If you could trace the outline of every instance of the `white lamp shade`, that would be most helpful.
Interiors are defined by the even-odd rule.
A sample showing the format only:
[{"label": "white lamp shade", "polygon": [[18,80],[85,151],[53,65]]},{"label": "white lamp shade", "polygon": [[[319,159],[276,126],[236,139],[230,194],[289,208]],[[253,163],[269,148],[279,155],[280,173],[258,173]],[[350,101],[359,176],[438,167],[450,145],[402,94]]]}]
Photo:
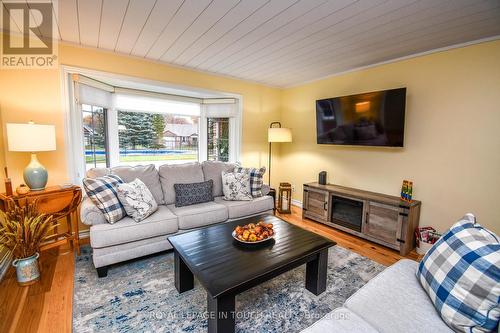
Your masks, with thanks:
[{"label": "white lamp shade", "polygon": [[276,127],[272,127],[274,128],[268,128],[268,142],[292,142],[292,134],[290,129],[286,128]]},{"label": "white lamp shade", "polygon": [[56,144],[55,125],[43,125],[31,123],[23,124],[25,123],[7,123],[7,131],[8,147],[9,151],[26,152],[51,151],[56,150]]}]

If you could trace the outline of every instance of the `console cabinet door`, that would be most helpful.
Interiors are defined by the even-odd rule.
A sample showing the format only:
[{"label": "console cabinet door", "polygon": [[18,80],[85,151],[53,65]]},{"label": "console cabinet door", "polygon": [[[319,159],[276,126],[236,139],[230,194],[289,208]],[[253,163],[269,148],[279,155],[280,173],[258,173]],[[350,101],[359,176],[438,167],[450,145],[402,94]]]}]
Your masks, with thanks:
[{"label": "console cabinet door", "polygon": [[328,222],[328,205],[329,193],[326,191],[306,187],[304,190],[304,201],[303,199],[304,216],[322,222]]},{"label": "console cabinet door", "polygon": [[401,237],[402,220],[402,216],[399,215],[399,207],[368,201],[368,206],[366,212],[364,227],[363,231],[365,234],[395,246],[399,246],[400,245],[397,239]]}]

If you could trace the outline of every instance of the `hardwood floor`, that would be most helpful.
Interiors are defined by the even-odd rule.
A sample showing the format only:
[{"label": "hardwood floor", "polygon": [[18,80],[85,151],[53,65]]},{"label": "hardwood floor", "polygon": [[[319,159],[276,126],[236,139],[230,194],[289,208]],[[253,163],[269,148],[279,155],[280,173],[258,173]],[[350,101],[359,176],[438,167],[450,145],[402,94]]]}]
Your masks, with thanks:
[{"label": "hardwood floor", "polygon": [[12,268],[0,284],[0,332],[71,332],[72,326],[72,310],[74,263],[74,254],[70,251],[68,246],[64,245],[59,248],[54,248],[43,251],[40,257],[41,281],[31,286],[21,287],[17,285],[15,272]]},{"label": "hardwood floor", "polygon": [[[40,261],[42,273],[42,277],[39,283],[26,287],[17,286],[14,270],[9,271],[6,278],[0,284],[0,332],[72,332],[72,311],[74,268],[74,254],[68,250],[68,246],[62,246],[58,249],[54,248],[42,252]],[[280,216],[289,222],[334,240],[341,246],[375,261],[385,265],[390,265],[402,258],[396,251],[356,237],[310,220],[302,220],[301,215],[301,208],[293,207],[292,214]],[[418,260],[418,255],[413,251],[407,258]],[[81,244],[87,244],[89,239],[82,239]]]}]

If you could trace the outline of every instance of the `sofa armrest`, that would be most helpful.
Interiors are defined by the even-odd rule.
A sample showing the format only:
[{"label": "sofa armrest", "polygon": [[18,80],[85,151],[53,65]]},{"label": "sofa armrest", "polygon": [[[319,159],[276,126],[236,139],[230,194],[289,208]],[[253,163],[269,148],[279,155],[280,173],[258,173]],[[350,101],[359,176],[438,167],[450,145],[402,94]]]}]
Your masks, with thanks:
[{"label": "sofa armrest", "polygon": [[80,212],[80,217],[83,224],[91,226],[94,225],[107,223],[103,213],[99,209],[98,207],[94,205],[94,204],[89,197],[85,197],[81,203]]},{"label": "sofa armrest", "polygon": [[264,196],[269,194],[270,190],[270,186],[266,184],[263,184],[262,187],[262,193]]}]

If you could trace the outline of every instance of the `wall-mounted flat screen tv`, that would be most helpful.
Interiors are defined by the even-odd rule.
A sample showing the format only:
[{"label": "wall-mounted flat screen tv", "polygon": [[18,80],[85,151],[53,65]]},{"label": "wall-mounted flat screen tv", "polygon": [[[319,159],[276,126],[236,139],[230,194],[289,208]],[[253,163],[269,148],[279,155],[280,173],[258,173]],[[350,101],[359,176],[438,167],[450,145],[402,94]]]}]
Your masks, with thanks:
[{"label": "wall-mounted flat screen tv", "polygon": [[318,100],[316,101],[317,143],[321,144],[369,146],[403,147],[404,140],[406,88],[393,89]]}]

